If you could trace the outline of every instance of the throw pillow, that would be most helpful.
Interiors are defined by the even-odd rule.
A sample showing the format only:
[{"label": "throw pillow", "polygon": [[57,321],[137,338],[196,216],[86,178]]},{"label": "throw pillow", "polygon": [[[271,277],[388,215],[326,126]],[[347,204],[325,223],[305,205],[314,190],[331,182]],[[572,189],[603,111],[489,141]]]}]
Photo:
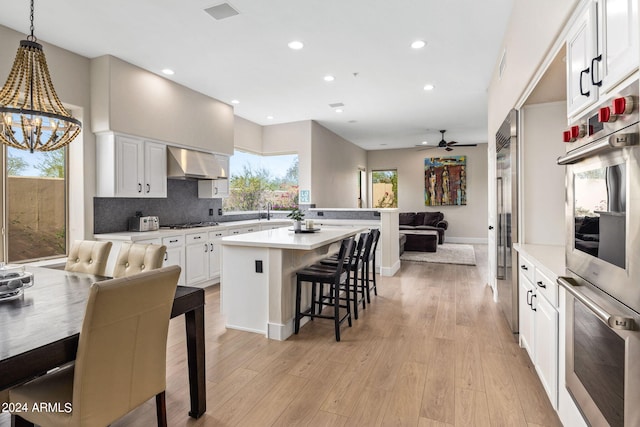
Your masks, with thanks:
[{"label": "throw pillow", "polygon": [[414,225],[415,213],[411,212],[412,213],[399,213],[399,225]]},{"label": "throw pillow", "polygon": [[443,220],[444,216],[445,215],[440,212],[425,212],[424,225],[437,226],[438,222],[442,220]]}]

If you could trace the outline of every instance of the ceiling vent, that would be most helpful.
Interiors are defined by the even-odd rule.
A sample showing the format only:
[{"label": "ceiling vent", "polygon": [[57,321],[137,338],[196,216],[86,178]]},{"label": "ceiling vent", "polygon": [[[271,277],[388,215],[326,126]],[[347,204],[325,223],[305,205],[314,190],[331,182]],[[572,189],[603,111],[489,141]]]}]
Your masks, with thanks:
[{"label": "ceiling vent", "polygon": [[339,108],[344,107],[344,104],[342,103],[333,103],[328,105],[332,108]]},{"label": "ceiling vent", "polygon": [[240,13],[227,3],[223,3],[206,9],[205,10],[207,13],[217,20],[220,20],[234,16]]}]

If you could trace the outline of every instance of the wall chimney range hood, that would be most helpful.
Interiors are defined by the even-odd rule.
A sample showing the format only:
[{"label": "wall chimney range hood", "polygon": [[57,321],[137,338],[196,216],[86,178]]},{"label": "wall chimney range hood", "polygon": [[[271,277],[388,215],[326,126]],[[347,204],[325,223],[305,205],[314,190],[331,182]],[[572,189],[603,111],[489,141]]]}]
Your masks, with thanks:
[{"label": "wall chimney range hood", "polygon": [[214,155],[209,153],[175,147],[167,147],[167,177],[170,179],[184,179],[207,180],[226,178],[225,173]]}]

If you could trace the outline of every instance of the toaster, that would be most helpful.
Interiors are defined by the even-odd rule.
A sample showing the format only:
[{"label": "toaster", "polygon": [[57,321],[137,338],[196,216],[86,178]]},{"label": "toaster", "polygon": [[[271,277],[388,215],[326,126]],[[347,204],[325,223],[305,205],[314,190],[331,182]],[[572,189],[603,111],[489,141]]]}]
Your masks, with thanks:
[{"label": "toaster", "polygon": [[154,231],[159,229],[159,218],[156,216],[136,216],[128,219],[128,230],[131,231],[139,232]]}]

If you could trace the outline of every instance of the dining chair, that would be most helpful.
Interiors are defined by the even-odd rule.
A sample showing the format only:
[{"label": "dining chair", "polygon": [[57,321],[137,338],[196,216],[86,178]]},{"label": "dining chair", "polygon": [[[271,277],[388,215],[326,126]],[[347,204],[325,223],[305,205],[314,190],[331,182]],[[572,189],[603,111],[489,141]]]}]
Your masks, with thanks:
[{"label": "dining chair", "polygon": [[167,426],[165,397],[166,381],[166,347],[169,321],[180,271],[179,266],[170,266],[128,277],[106,280],[91,285],[80,335],[75,363],[39,377],[25,384],[9,390],[10,402],[29,408],[55,408],[55,410],[32,411],[15,413],[15,426],[31,426],[35,424],[54,427],[106,426],[155,396],[158,426]]},{"label": "dining chair", "polygon": [[116,278],[129,276],[150,270],[161,268],[163,264],[167,246],[154,244],[141,244],[126,242],[122,244],[118,254],[114,268],[113,275]]},{"label": "dining chair", "polygon": [[68,271],[85,273],[102,276],[104,276],[108,258],[112,246],[112,242],[104,241],[76,240],[72,245],[68,255],[64,270]]}]

